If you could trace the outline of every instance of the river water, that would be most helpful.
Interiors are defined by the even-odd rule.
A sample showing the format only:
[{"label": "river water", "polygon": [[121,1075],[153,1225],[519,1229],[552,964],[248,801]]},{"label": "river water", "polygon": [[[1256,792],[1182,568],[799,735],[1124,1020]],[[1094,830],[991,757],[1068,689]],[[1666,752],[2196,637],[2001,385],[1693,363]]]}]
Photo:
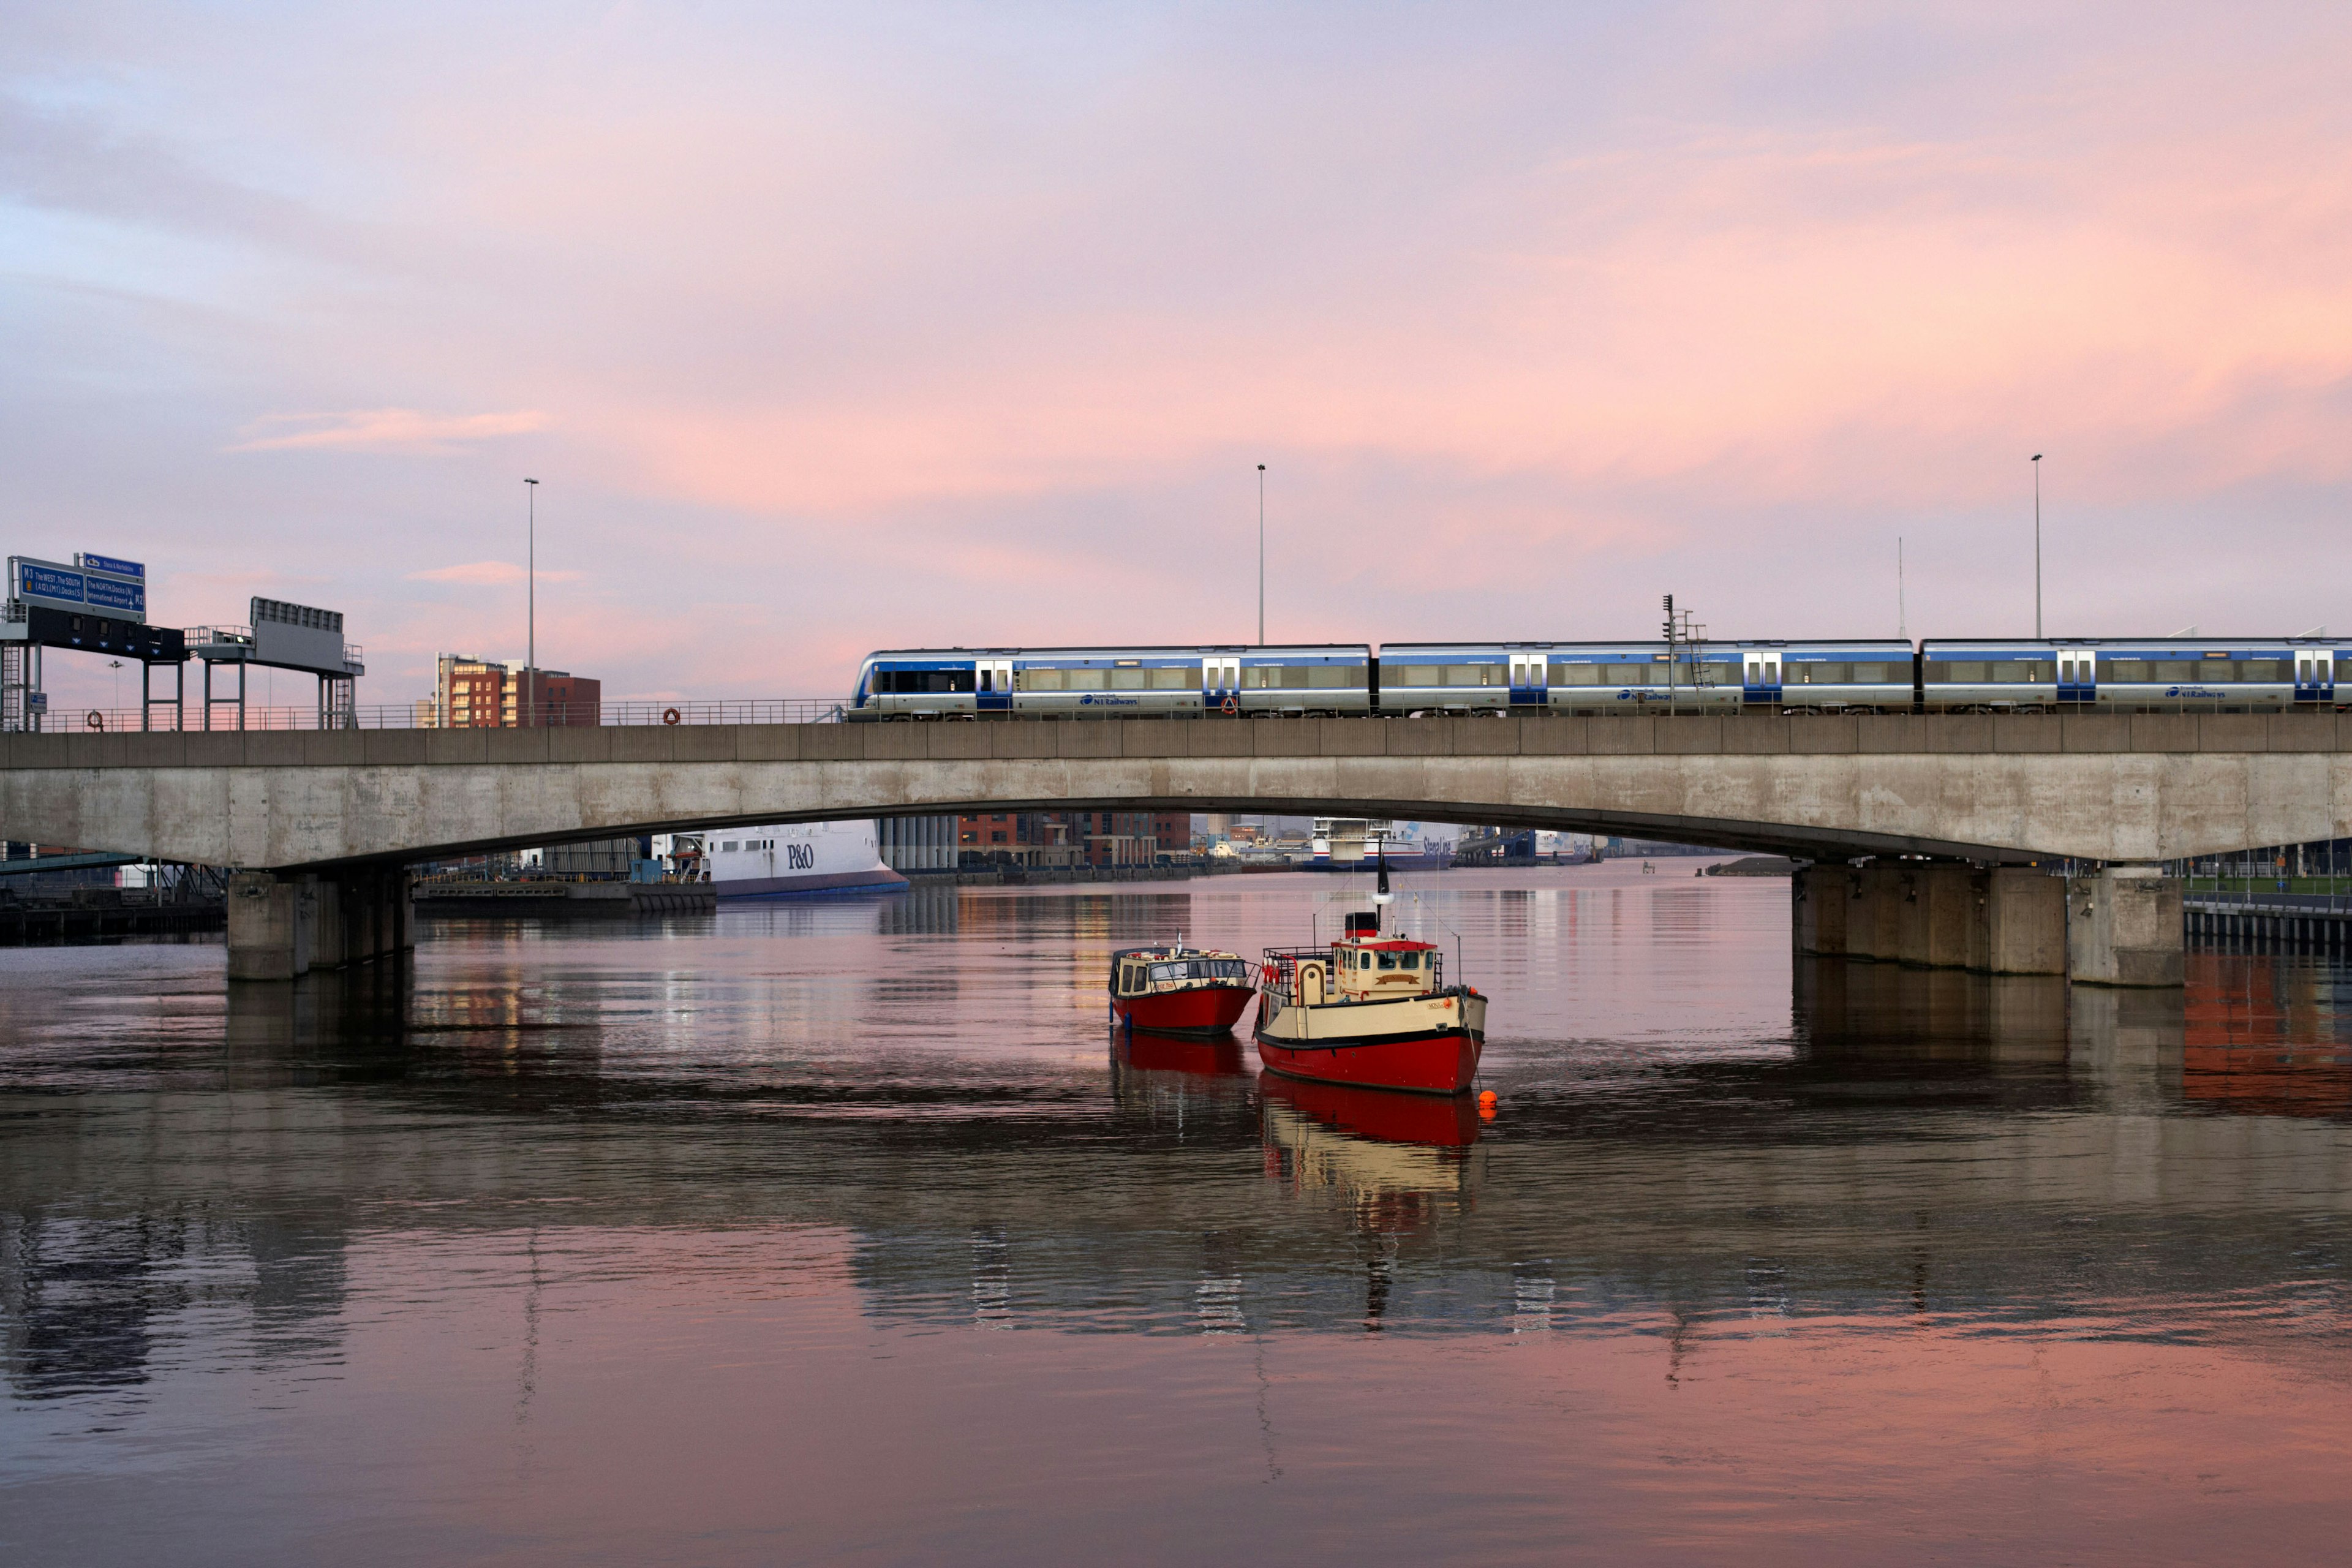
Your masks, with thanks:
[{"label": "river water", "polygon": [[1110,948],[1178,935],[1244,952],[1328,933],[1362,888],[1310,875],[1076,889],[937,889],[609,928],[488,922],[427,925],[406,984],[372,974],[230,991],[216,942],[0,951],[0,1557],[16,1563],[1436,1561],[2115,1563],[2335,1560],[2352,1524],[2352,1070],[2343,973],[2321,961],[2194,952],[2185,997],[1790,960],[1785,881],[1693,876],[1675,863],[1409,876],[1395,912],[1494,1000],[1485,1076],[1497,1110],[1262,1079],[1248,1049],[1112,1037],[1101,989]]}]

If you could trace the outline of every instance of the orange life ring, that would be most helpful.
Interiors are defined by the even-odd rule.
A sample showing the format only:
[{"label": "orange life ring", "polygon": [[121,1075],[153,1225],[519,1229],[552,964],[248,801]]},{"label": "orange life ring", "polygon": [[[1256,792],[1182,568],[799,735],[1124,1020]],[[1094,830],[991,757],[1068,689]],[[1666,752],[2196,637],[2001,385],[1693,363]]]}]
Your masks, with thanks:
[{"label": "orange life ring", "polygon": [[1228,716],[1237,715],[1238,710],[1236,700],[1232,695],[1228,694],[1223,700],[1220,711]]},{"label": "orange life ring", "polygon": [[666,725],[674,726],[679,723],[681,720],[680,710],[675,707],[669,707],[665,710],[662,718],[662,722]]}]

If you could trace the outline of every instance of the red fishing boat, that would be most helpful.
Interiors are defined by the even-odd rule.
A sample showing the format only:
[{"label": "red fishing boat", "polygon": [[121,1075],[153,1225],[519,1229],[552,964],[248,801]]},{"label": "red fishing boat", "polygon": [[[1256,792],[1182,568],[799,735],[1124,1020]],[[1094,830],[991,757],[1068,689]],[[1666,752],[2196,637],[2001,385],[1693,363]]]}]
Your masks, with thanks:
[{"label": "red fishing boat", "polygon": [[1253,992],[1248,963],[1232,952],[1186,949],[1180,941],[1172,946],[1121,950],[1113,954],[1108,981],[1112,1020],[1129,1027],[1166,1035],[1208,1037],[1229,1033],[1248,1005]]},{"label": "red fishing boat", "polygon": [[1483,1047],[1487,998],[1467,985],[1445,986],[1440,952],[1433,943],[1381,935],[1377,904],[1387,900],[1387,873],[1384,862],[1374,911],[1349,915],[1345,933],[1325,948],[1267,949],[1260,973],[1261,1001],[1255,1029],[1262,1063],[1271,1071],[1316,1081],[1456,1096],[1472,1087]]}]

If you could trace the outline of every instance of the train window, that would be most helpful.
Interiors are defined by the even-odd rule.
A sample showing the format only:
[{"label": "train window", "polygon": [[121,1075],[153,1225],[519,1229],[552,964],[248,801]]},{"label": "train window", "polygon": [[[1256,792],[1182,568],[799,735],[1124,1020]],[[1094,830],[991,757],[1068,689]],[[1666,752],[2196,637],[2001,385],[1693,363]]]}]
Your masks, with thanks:
[{"label": "train window", "polygon": [[1073,668],[1064,671],[1066,690],[1097,691],[1105,689],[1107,671],[1098,668]]},{"label": "train window", "polygon": [[2198,680],[2200,677],[2200,661],[2182,660],[2155,660],[2147,663],[2148,679],[2165,683],[2177,683]]},{"label": "train window", "polygon": [[2135,659],[2108,659],[2101,671],[2105,679],[2110,682],[2140,682],[2148,679],[2146,661]]},{"label": "train window", "polygon": [[1349,679],[1349,672],[1347,667],[1335,665],[1319,665],[1306,668],[1304,684],[1313,689],[1338,689],[1352,684]]},{"label": "train window", "polygon": [[1110,671],[1110,689],[1120,690],[1138,690],[1145,689],[1148,672],[1140,668],[1118,668]]},{"label": "train window", "polygon": [[1600,667],[1605,673],[1604,683],[1610,685],[1648,685],[1650,666],[1644,664],[1611,664]]},{"label": "train window", "polygon": [[2281,659],[2252,659],[2238,661],[2240,680],[2284,682],[2293,679],[2291,661]]},{"label": "train window", "polygon": [[1426,687],[1441,684],[1443,667],[1422,665],[1387,667],[1383,672],[1383,684],[1400,687]]},{"label": "train window", "polygon": [[1549,680],[1551,685],[1597,686],[1602,683],[1603,667],[1593,664],[1570,664],[1555,662],[1549,666]]},{"label": "train window", "polygon": [[1888,664],[1882,663],[1857,663],[1853,666],[1852,679],[1856,683],[1875,684],[1891,682],[1896,679]]},{"label": "train window", "polygon": [[1444,667],[1443,684],[1449,687],[1473,687],[1480,684],[1479,672],[1480,667],[1473,665],[1452,665]]},{"label": "train window", "polygon": [[1064,689],[1063,671],[1057,669],[1032,668],[1018,672],[1020,689],[1031,691],[1057,691]]},{"label": "train window", "polygon": [[984,668],[979,672],[979,690],[985,692],[992,691],[994,670]]},{"label": "train window", "polygon": [[1150,688],[1159,690],[1189,690],[1196,689],[1201,682],[1198,672],[1189,668],[1181,667],[1154,668],[1148,672]]}]

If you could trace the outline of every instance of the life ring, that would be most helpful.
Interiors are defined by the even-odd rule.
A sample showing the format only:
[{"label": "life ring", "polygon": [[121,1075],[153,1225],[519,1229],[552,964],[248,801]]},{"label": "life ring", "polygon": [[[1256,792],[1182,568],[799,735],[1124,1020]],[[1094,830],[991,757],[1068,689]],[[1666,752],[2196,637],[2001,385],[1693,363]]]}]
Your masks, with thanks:
[{"label": "life ring", "polygon": [[96,731],[102,731],[105,727],[104,716],[100,710],[92,710],[88,712],[85,722],[87,728]]},{"label": "life ring", "polygon": [[1229,694],[1223,699],[1221,708],[1221,712],[1227,716],[1233,716],[1238,714],[1238,708],[1237,703],[1234,696]]},{"label": "life ring", "polygon": [[665,709],[662,718],[662,722],[668,727],[677,725],[682,721],[679,710],[674,706]]}]

